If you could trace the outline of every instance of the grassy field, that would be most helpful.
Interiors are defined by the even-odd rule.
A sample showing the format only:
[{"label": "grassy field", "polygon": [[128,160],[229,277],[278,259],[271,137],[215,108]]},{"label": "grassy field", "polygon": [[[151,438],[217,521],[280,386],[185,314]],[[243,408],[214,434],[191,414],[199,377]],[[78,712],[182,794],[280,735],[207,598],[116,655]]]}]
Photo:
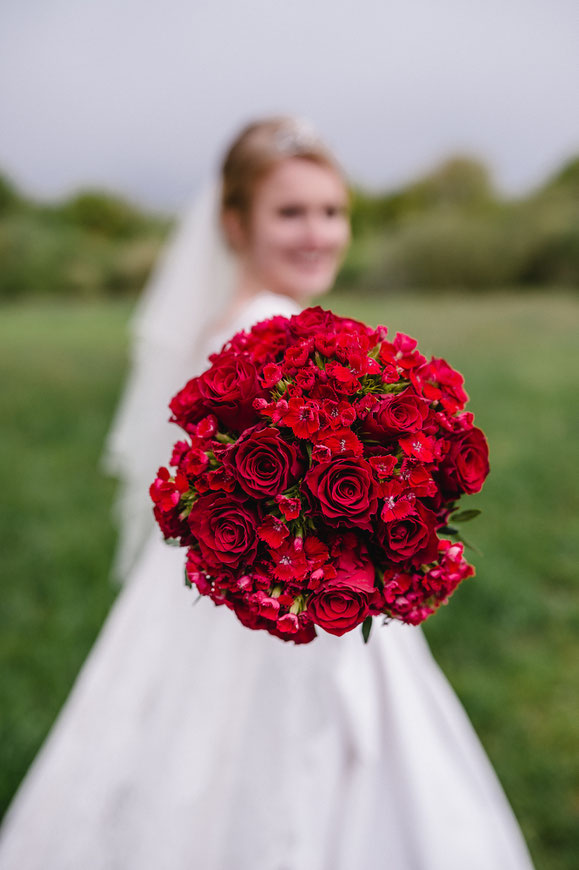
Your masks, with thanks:
[{"label": "grassy field", "polygon": [[[336,310],[415,335],[425,352],[443,356],[464,372],[473,412],[490,440],[492,471],[483,493],[467,501],[484,513],[467,531],[484,555],[474,557],[478,577],[463,584],[448,607],[441,610],[425,627],[431,646],[471,716],[519,818],[539,870],[572,870],[579,850],[576,816],[579,808],[577,742],[579,663],[576,639],[579,628],[578,578],[579,548],[577,473],[579,450],[577,375],[579,371],[579,303],[570,296],[556,292],[542,296],[494,295],[479,299],[442,297],[435,302],[414,297],[374,300],[339,297],[328,301]],[[97,463],[124,372],[126,305],[97,303],[83,306],[31,305],[0,310],[0,408],[2,415],[2,440],[0,540],[4,576],[0,642],[3,677],[0,686],[0,802],[4,809],[62,703],[116,593],[108,576],[115,541],[110,515],[113,484],[99,475]]]}]

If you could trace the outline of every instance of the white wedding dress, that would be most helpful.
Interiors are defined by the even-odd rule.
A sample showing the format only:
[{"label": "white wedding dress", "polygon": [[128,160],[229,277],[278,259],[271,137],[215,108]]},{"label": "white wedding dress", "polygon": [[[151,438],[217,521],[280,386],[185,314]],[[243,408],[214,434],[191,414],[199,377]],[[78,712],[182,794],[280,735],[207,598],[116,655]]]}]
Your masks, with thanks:
[{"label": "white wedding dress", "polygon": [[[420,629],[398,624],[376,625],[366,646],[359,630],[340,638],[323,633],[312,644],[297,647],[269,635],[244,629],[229,611],[197,598],[183,583],[183,551],[165,544],[157,531],[150,538],[125,588],[120,594],[62,712],[7,814],[0,842],[0,870],[359,870],[528,870],[532,865],[514,816],[467,716],[431,655]],[[290,301],[265,292],[247,304],[229,333],[276,313],[290,314],[296,309]],[[214,349],[228,336],[212,338]]]}]

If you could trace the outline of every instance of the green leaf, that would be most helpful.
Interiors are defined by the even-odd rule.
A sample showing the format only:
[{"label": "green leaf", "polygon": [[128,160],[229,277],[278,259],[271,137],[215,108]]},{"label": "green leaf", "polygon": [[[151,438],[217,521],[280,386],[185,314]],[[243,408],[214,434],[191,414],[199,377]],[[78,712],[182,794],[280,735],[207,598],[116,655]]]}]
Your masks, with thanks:
[{"label": "green leaf", "polygon": [[477,509],[470,509],[457,513],[452,514],[452,521],[460,523],[469,521],[473,519],[481,514],[481,510]]},{"label": "green leaf", "polygon": [[483,555],[482,551],[480,550],[473,544],[464,538],[459,530],[449,526],[447,526],[439,530],[440,533],[455,538],[457,542],[463,543],[466,548],[470,549],[474,552],[481,556]]},{"label": "green leaf", "polygon": [[315,351],[314,355],[314,359],[315,363],[318,367],[321,370],[325,370],[325,361],[321,354],[317,351]]},{"label": "green leaf", "polygon": [[477,554],[477,555],[482,556],[483,554],[481,550],[477,548],[474,544],[471,543],[462,536],[458,534],[458,540],[463,543],[465,547],[471,550]]},{"label": "green leaf", "polygon": [[367,616],[362,625],[362,633],[364,644],[368,642],[373,623],[372,616]]},{"label": "green leaf", "polygon": [[235,442],[234,438],[224,433],[218,432],[214,436],[215,440],[223,444],[231,444]]}]

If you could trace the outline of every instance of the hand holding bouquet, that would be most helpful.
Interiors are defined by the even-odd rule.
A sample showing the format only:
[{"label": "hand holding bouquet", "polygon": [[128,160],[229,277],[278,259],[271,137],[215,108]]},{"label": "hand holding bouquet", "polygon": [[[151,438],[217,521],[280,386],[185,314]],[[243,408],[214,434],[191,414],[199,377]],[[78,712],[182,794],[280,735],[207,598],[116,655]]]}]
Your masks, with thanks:
[{"label": "hand holding bouquet", "polygon": [[187,548],[186,581],[215,602],[231,608],[243,624],[301,644],[314,640],[317,626],[339,636],[363,623],[366,637],[374,614],[414,624],[424,621],[474,569],[464,560],[463,545],[447,525],[461,495],[479,492],[489,470],[487,440],[464,409],[467,399],[462,376],[442,359],[425,359],[411,337],[399,333],[390,341],[385,327],[372,328],[316,307],[290,318],[274,317],[234,336],[219,353],[210,356],[211,367],[191,381],[171,400],[172,419],[188,436],[175,444],[169,468],[161,468],[150,489],[156,520],[165,536]]}]

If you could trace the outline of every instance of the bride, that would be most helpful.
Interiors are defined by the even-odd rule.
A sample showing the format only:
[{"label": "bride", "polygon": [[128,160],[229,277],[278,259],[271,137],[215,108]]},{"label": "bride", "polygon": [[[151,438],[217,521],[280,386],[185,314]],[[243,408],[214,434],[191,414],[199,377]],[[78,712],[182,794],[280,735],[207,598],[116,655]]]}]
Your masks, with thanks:
[{"label": "bride", "polygon": [[123,534],[118,570],[127,580],[65,706],[8,812],[0,845],[0,870],[379,870],[529,870],[531,862],[512,811],[462,707],[431,656],[421,629],[396,623],[375,628],[366,646],[357,631],[339,638],[322,632],[313,644],[298,646],[242,627],[229,611],[203,599],[193,608],[194,594],[183,585],[183,551],[164,544],[152,523],[146,492],[158,465],[165,464],[178,431],[164,421],[168,399],[233,333],[273,314],[290,315],[331,286],[349,239],[346,184],[336,161],[307,124],[291,118],[274,118],[250,125],[238,136],[225,158],[219,183],[207,189],[169,246],[134,318],[134,368],[109,441],[108,463],[124,480],[121,514]]}]

